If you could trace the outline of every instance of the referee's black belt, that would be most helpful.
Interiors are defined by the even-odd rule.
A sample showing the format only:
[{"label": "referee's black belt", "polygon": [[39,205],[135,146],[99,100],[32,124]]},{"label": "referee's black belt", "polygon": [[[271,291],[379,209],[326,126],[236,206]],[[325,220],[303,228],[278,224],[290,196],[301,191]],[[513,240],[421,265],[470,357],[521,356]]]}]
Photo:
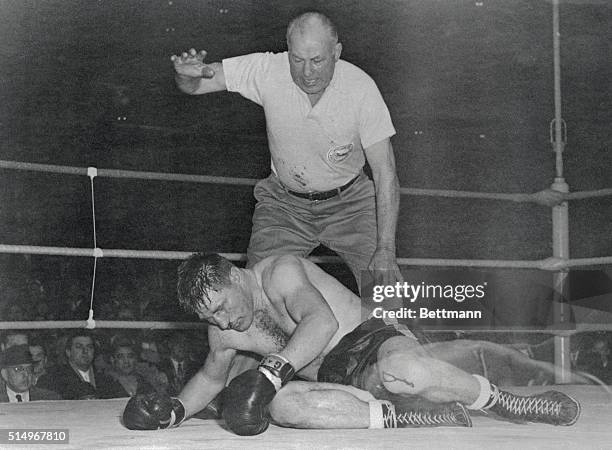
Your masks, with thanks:
[{"label": "referee's black belt", "polygon": [[334,189],[326,191],[312,192],[298,192],[290,190],[287,190],[288,193],[294,196],[312,201],[321,201],[330,199],[338,195],[347,189],[359,178],[360,174],[356,176],[344,185]]}]

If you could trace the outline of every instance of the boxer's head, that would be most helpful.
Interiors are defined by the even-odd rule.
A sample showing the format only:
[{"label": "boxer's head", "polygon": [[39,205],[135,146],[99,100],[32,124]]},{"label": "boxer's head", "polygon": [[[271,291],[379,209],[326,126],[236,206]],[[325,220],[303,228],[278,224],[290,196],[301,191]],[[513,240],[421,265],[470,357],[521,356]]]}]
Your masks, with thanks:
[{"label": "boxer's head", "polygon": [[194,313],[200,318],[222,329],[233,329],[237,331],[244,331],[249,328],[253,320],[253,299],[244,280],[242,272],[228,260],[217,254],[205,254],[199,253],[191,256],[179,266],[177,290],[179,303],[186,311]]}]

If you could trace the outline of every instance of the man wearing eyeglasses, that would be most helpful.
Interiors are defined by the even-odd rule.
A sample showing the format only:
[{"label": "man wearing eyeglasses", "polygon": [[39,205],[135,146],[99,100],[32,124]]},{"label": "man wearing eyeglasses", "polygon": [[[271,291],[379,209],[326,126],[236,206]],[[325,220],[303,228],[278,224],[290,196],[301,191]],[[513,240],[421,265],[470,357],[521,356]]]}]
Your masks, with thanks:
[{"label": "man wearing eyeglasses", "polygon": [[61,398],[56,392],[34,386],[32,363],[33,363],[28,345],[17,345],[9,348],[0,354],[0,373],[2,380],[0,387],[0,402],[6,403],[7,402],[16,403],[43,400],[60,400]]}]

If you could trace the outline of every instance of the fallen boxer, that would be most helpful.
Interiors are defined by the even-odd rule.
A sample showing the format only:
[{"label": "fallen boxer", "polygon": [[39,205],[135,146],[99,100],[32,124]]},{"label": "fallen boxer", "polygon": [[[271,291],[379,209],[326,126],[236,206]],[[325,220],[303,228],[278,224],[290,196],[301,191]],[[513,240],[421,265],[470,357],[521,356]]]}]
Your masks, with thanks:
[{"label": "fallen boxer", "polygon": [[[406,327],[371,318],[362,323],[361,299],[309,260],[289,255],[268,257],[249,269],[240,269],[219,255],[194,254],[179,267],[178,295],[181,305],[212,325],[208,328],[210,351],[204,365],[175,399],[160,394],[138,395],[128,401],[123,417],[125,426],[131,429],[156,429],[174,426],[202,410],[223,390],[223,416],[228,427],[237,434],[252,435],[264,432],[270,422],[283,426],[301,428],[381,428],[427,426],[472,426],[468,410],[485,410],[495,413],[495,417],[516,422],[537,422],[558,425],[573,425],[580,415],[580,404],[557,390],[529,396],[521,396],[502,390],[481,375],[474,375],[462,369],[477,354],[489,353],[524,370],[553,370],[548,363],[532,360],[518,351],[496,344],[479,341],[422,342]],[[230,368],[239,351],[265,355],[258,367],[244,371],[231,379]],[[290,381],[296,373],[304,381]]]}]

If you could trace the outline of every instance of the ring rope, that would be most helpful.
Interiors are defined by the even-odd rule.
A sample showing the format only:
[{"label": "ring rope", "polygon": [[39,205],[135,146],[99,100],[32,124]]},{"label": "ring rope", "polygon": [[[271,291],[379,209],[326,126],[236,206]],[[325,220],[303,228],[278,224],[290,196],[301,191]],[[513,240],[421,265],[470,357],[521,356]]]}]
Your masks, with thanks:
[{"label": "ring rope", "polygon": [[[574,200],[608,196],[612,196],[612,188],[570,193],[565,193],[551,189],[546,189],[532,194],[518,193],[495,193],[449,190],[410,188],[400,188],[400,194],[419,196],[431,196],[455,198],[469,198],[521,202],[531,202],[549,206],[553,206],[567,200]],[[97,169],[97,176],[104,177],[167,181],[193,182],[215,184],[242,185],[254,185],[260,180],[251,178],[224,177],[186,174],[180,174],[111,169]],[[74,175],[88,175],[89,168],[21,162],[4,160],[0,160],[0,168]]]},{"label": "ring rope", "polygon": [[477,192],[453,190],[444,190],[417,188],[400,188],[400,193],[408,195],[437,197],[458,198],[469,198],[495,200],[501,200],[517,202],[521,202],[536,201],[532,199],[532,194],[510,193],[497,193]]},{"label": "ring rope", "polygon": [[565,197],[569,200],[573,200],[586,199],[596,197],[612,196],[612,188],[608,188],[606,189],[602,189],[590,191],[582,191],[565,194]]},{"label": "ring rope", "polygon": [[[97,173],[98,177],[115,178],[137,179],[163,181],[174,181],[219,184],[246,185],[256,185],[258,179],[198,175],[188,174],[180,174],[156,172],[148,172],[127,170],[111,169],[97,169]],[[75,175],[88,175],[87,168],[69,166],[44,164],[21,162],[4,160],[0,160],[0,168],[9,169]]]},{"label": "ring rope", "polygon": [[[547,334],[566,336],[584,332],[603,331],[612,331],[612,323],[599,324],[593,323],[565,324],[569,328],[564,329],[559,327],[547,328],[532,328],[510,327],[495,328],[483,327],[473,327],[469,329],[460,329],[432,328],[425,331],[436,333],[446,333],[451,332],[460,334],[471,333],[514,333]],[[132,329],[145,329],[149,330],[160,329],[202,329],[208,326],[207,322],[178,322],[156,321],[132,321],[110,320],[97,320],[95,328],[106,329],[115,329],[119,328]],[[5,329],[64,329],[87,328],[87,320],[65,320],[63,321],[0,321],[0,330]]]},{"label": "ring rope", "polygon": [[[177,322],[155,321],[128,321],[106,320],[99,320],[95,322],[95,328],[99,328],[112,329],[116,328],[137,329],[199,329],[208,327],[206,322]],[[63,329],[90,328],[87,320],[65,320],[63,321],[10,321],[0,322],[0,329]]]},{"label": "ring rope", "polygon": [[[398,265],[419,266],[475,267],[530,269],[538,269],[550,271],[557,271],[572,267],[601,265],[612,264],[612,256],[566,259],[551,257],[540,260],[527,261],[515,260],[481,260],[459,259],[413,258],[397,258]],[[17,254],[29,254],[59,256],[106,257],[175,260],[184,260],[195,252],[187,251],[136,250],[122,249],[100,249],[22,245],[0,244],[0,253]],[[310,260],[316,263],[338,263],[342,261],[338,256],[309,256]],[[246,253],[218,253],[222,256],[232,261],[247,261]]]},{"label": "ring rope", "polygon": [[[130,258],[153,259],[180,260],[185,259],[195,252],[181,251],[138,250],[120,249],[81,248],[23,245],[0,244],[0,253],[63,256],[102,257]],[[246,255],[241,253],[218,253],[232,261],[246,261]],[[325,260],[335,257],[329,257]]]}]

